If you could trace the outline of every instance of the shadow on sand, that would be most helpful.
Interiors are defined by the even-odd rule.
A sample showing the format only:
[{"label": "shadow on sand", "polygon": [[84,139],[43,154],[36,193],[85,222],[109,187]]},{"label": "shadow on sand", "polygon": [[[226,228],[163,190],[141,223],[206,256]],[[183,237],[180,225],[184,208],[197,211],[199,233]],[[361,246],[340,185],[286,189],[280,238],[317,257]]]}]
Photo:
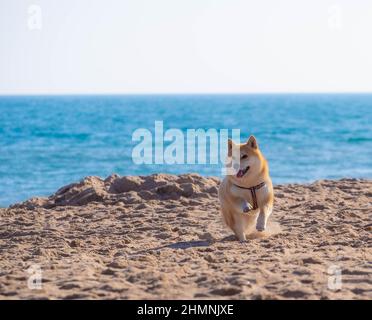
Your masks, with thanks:
[{"label": "shadow on sand", "polygon": [[173,249],[179,249],[183,250],[195,247],[207,247],[211,245],[216,242],[237,241],[237,239],[233,234],[232,236],[228,236],[218,240],[202,240],[182,241],[173,243],[162,246],[152,248],[144,250],[140,250],[142,251],[135,253],[138,254],[145,253],[153,251],[155,251],[168,248]]},{"label": "shadow on sand", "polygon": [[[215,243],[222,242],[235,242],[239,240],[233,235],[225,237],[221,239],[195,240],[187,241],[183,241],[172,243],[166,245],[148,249],[139,251],[135,254],[149,253],[147,252],[155,251],[168,248],[173,249],[179,249],[183,250],[195,247],[207,247]],[[269,225],[267,230],[263,232],[259,232],[255,231],[247,236],[247,240],[251,240],[264,238],[275,235],[281,232],[280,226],[277,222],[273,222],[269,224]]]}]

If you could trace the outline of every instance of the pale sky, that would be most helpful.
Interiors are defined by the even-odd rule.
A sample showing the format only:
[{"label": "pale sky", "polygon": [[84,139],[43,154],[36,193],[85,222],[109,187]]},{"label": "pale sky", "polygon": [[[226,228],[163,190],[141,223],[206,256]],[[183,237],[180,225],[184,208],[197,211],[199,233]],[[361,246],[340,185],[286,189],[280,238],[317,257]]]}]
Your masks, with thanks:
[{"label": "pale sky", "polygon": [[0,94],[125,93],[191,93],[312,92],[372,92],[372,0],[339,1],[317,0],[120,0],[0,0]]}]

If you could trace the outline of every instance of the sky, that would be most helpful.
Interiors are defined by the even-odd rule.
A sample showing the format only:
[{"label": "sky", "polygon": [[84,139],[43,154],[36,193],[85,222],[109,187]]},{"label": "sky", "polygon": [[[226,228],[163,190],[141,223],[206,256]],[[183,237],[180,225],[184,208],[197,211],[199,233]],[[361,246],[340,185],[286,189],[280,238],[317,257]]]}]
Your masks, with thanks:
[{"label": "sky", "polygon": [[372,2],[368,0],[341,1],[311,0],[106,0],[0,0],[0,94],[69,94],[90,93],[101,94],[120,93],[226,93],[305,92],[372,92]]}]

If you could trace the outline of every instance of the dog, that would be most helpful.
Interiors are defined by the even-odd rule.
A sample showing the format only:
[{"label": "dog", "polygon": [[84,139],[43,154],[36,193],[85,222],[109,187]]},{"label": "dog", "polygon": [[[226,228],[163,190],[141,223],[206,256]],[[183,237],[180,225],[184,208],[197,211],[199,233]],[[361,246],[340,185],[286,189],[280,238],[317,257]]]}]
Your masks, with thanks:
[{"label": "dog", "polygon": [[242,144],[235,144],[230,138],[228,141],[228,152],[227,173],[220,185],[218,193],[223,217],[226,224],[234,233],[240,241],[246,241],[248,235],[256,230],[261,232],[266,229],[268,219],[272,212],[273,207],[274,195],[272,183],[269,173],[268,163],[262,154],[258,146],[257,139],[251,135],[247,142]]}]

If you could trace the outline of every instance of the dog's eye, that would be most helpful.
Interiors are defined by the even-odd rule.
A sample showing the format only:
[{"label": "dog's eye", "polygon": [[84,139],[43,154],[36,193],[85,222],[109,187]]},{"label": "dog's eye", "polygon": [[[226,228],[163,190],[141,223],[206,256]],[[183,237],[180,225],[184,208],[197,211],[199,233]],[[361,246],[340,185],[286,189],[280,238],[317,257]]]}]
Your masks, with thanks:
[{"label": "dog's eye", "polygon": [[240,158],[243,159],[247,159],[249,157],[246,155],[244,155]]}]

